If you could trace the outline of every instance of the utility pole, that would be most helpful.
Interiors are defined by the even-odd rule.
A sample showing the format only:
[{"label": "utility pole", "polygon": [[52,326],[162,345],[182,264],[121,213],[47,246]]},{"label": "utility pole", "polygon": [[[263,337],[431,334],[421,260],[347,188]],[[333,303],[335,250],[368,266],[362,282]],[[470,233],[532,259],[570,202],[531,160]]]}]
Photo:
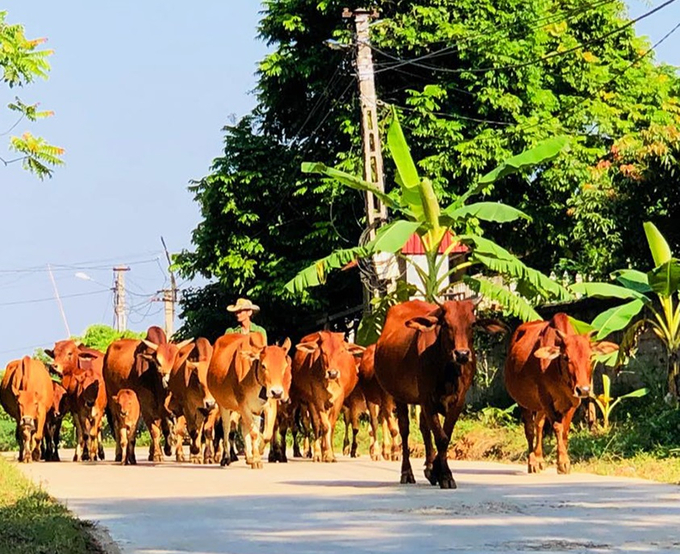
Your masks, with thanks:
[{"label": "utility pole", "polygon": [[164,239],[161,235],[161,240],[168,264],[168,270],[171,285],[170,289],[165,289],[158,292],[162,292],[163,296],[165,319],[165,332],[168,339],[171,337],[174,332],[175,306],[177,299],[177,292],[176,279],[174,273],[171,268],[172,266],[172,262]]},{"label": "utility pole", "polygon": [[[362,132],[364,156],[364,180],[375,185],[379,191],[385,192],[382,150],[378,124],[377,99],[373,61],[369,30],[370,22],[378,17],[377,12],[364,9],[350,10],[346,7],[342,14],[345,19],[354,17],[357,43],[356,62],[362,118]],[[368,230],[368,241],[373,240],[380,225],[387,221],[387,208],[372,192],[366,192],[365,197],[366,215]],[[373,265],[378,279],[387,283],[387,288],[392,289],[398,276],[398,269],[395,257],[391,254],[378,253],[373,256]],[[372,298],[379,295],[379,291],[364,282],[364,312],[370,311],[369,303]]]},{"label": "utility pole", "polygon": [[[377,18],[377,13],[364,9],[358,9],[353,12],[345,8],[343,18],[355,17],[357,52],[356,63],[359,86],[362,120],[362,128],[364,159],[364,179],[368,182],[375,184],[380,191],[384,191],[383,159],[378,125],[377,102],[372,54],[370,43],[369,28],[370,20]],[[387,210],[383,203],[371,193],[367,192],[365,197],[367,222],[369,229],[369,240],[375,238],[376,230],[381,221],[385,221],[387,217]]]},{"label": "utility pole", "polygon": [[113,268],[115,278],[114,293],[114,303],[115,325],[116,330],[120,332],[125,331],[127,327],[126,309],[125,302],[125,273],[131,269],[125,266],[117,266]]}]

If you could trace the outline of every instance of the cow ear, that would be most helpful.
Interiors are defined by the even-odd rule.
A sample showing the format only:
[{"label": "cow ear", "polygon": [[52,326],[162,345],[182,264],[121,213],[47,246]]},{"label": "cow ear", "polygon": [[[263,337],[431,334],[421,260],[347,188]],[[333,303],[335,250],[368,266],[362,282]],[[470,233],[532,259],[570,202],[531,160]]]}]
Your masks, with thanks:
[{"label": "cow ear", "polygon": [[509,330],[508,326],[499,320],[495,319],[479,319],[475,321],[474,326],[491,334],[507,334]]},{"label": "cow ear", "polygon": [[197,363],[187,361],[185,365],[185,369],[184,373],[185,379],[185,385],[188,389],[192,374],[199,368]]},{"label": "cow ear", "polygon": [[405,322],[405,327],[412,329],[422,332],[426,332],[434,330],[439,323],[439,318],[432,315],[426,316],[418,316],[410,319]]},{"label": "cow ear", "polygon": [[316,342],[305,342],[296,344],[296,350],[298,350],[310,354],[316,352],[319,348],[319,344]]},{"label": "cow ear", "polygon": [[561,350],[558,346],[546,346],[538,349],[534,352],[534,356],[539,359],[546,360],[552,360],[560,356]]},{"label": "cow ear", "polygon": [[55,357],[54,350],[50,349],[44,349],[44,353],[48,356],[54,359]]},{"label": "cow ear", "polygon": [[142,342],[149,348],[154,351],[157,351],[158,347],[158,345],[152,342],[145,339],[142,339]]},{"label": "cow ear", "polygon": [[602,341],[593,345],[592,350],[592,354],[597,356],[602,355],[610,354],[614,352],[619,350],[619,345],[608,341]]},{"label": "cow ear", "polygon": [[249,335],[249,341],[251,346],[256,349],[261,350],[266,346],[266,342],[263,335],[258,332],[251,332]]},{"label": "cow ear", "polygon": [[360,358],[365,350],[365,349],[366,348],[356,344],[351,344],[351,343],[347,345],[347,350],[354,356],[356,356]]},{"label": "cow ear", "polygon": [[286,337],[286,338],[282,344],[281,346],[286,354],[290,351],[291,346],[291,342],[290,338]]}]

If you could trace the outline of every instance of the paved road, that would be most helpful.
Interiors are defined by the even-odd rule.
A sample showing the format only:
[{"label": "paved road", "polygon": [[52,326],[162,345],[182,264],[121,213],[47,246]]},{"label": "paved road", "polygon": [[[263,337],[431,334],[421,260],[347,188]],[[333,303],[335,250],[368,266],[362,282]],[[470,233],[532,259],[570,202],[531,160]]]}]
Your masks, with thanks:
[{"label": "paved road", "polygon": [[645,481],[578,474],[558,477],[552,469],[539,476],[525,474],[525,467],[488,463],[452,462],[459,489],[445,492],[425,484],[421,471],[417,470],[417,486],[399,486],[399,463],[341,459],[337,464],[314,464],[308,461],[293,461],[286,465],[266,465],[262,471],[250,470],[241,462],[228,467],[143,463],[136,467],[122,467],[108,463],[42,463],[23,466],[24,471],[82,518],[97,521],[107,528],[124,553],[154,554],[217,553],[261,554],[339,552],[363,553],[516,552],[546,553],[567,552],[680,552],[680,488]]}]

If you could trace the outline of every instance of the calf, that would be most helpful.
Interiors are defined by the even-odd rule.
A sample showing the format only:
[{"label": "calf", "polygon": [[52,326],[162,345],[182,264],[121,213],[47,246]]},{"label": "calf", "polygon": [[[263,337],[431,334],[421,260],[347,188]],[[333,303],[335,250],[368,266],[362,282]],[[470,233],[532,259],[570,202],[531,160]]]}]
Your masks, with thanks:
[{"label": "calf", "polygon": [[88,369],[75,374],[73,381],[73,387],[74,393],[71,401],[74,418],[80,431],[74,461],[96,461],[98,457],[102,460],[104,459],[103,446],[100,442],[102,421],[107,405],[107,399],[106,390],[102,374],[92,369]]},{"label": "calf", "polygon": [[137,396],[134,391],[127,389],[122,389],[115,395],[111,397],[111,411],[115,422],[116,442],[120,446],[122,454],[120,461],[121,465],[136,465],[135,448],[136,436],[140,412],[140,405]]},{"label": "calf", "polygon": [[69,409],[68,400],[68,396],[65,389],[58,383],[53,381],[53,401],[46,417],[43,445],[42,458],[46,461],[60,461],[58,450],[60,439],[60,431],[64,415]]},{"label": "calf", "polygon": [[592,372],[592,357],[599,354],[610,353],[618,349],[617,345],[609,342],[591,343],[591,337],[577,334],[573,328],[566,314],[558,313],[549,321],[535,321],[520,325],[513,335],[504,372],[504,379],[508,392],[521,408],[529,454],[528,473],[538,473],[544,466],[542,441],[544,424],[547,417],[553,428],[557,443],[557,473],[570,473],[570,463],[567,450],[569,428],[573,416],[582,399],[589,397]]},{"label": "calf", "polygon": [[53,401],[53,385],[48,371],[42,362],[26,356],[21,360],[17,360],[9,363],[0,386],[0,403],[5,410],[16,422],[16,434],[19,444],[19,461],[27,463],[33,460],[38,461],[40,457],[40,447],[43,436],[46,417]]}]

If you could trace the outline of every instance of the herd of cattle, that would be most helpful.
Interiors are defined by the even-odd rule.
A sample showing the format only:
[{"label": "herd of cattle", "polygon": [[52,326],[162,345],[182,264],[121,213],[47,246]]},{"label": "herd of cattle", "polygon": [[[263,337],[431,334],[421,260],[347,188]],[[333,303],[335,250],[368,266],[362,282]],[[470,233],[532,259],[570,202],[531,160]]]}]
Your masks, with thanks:
[{"label": "herd of cattle", "polygon": [[[370,415],[371,459],[381,459],[377,428],[382,425],[382,458],[401,459],[401,483],[415,483],[409,459],[409,405],[420,405],[420,425],[425,447],[425,475],[431,483],[447,489],[457,487],[447,462],[448,443],[476,371],[473,331],[504,332],[508,329],[499,321],[477,319],[471,301],[450,301],[437,305],[414,300],[390,308],[379,342],[367,348],[348,343],[342,334],[323,330],[306,336],[297,344],[291,360],[291,342],[287,339],[280,345],[266,345],[261,333],[225,334],[212,345],[204,338],[171,343],[159,327],[151,327],[144,340],[122,339],[111,343],[105,354],[64,339],[45,352],[54,360],[50,368],[29,356],[8,363],[0,388],[0,404],[15,419],[20,461],[58,460],[59,429],[64,413],[72,413],[78,443],[73,461],[105,459],[100,434],[105,414],[116,438],[116,462],[135,464],[135,440],[140,415],[150,432],[149,461],[161,462],[164,454],[184,462],[183,441],[190,440],[190,462],[230,464],[233,454],[229,445],[230,432],[239,424],[244,439],[247,464],[260,469],[266,444],[270,443],[269,462],[286,462],[286,431],[293,433],[294,455],[299,456],[298,434],[305,438],[305,452],[316,461],[335,462],[332,440],[335,424],[344,409],[346,423],[354,428],[351,455],[355,455],[359,415],[366,406]],[[564,313],[547,320],[521,324],[511,337],[504,378],[509,393],[521,407],[529,451],[528,472],[538,472],[544,467],[542,441],[545,419],[553,426],[557,442],[557,468],[561,474],[569,471],[567,445],[570,422],[581,398],[589,396],[593,355],[618,348],[608,342],[592,343],[590,337],[577,334]],[[60,377],[61,383],[51,380],[50,371]]]}]

